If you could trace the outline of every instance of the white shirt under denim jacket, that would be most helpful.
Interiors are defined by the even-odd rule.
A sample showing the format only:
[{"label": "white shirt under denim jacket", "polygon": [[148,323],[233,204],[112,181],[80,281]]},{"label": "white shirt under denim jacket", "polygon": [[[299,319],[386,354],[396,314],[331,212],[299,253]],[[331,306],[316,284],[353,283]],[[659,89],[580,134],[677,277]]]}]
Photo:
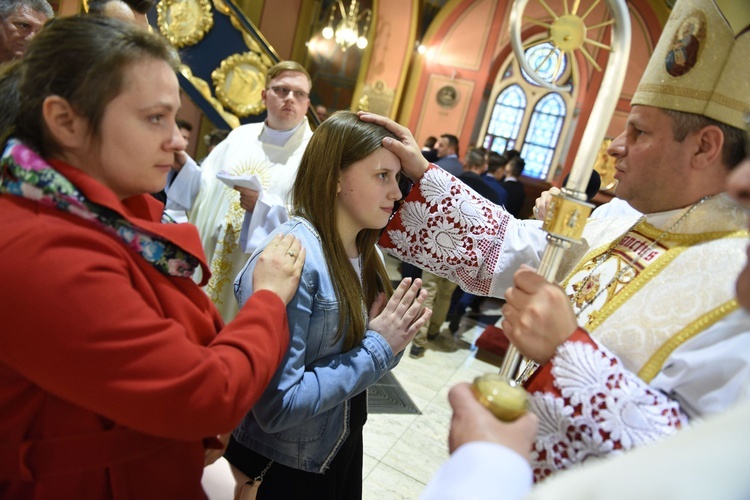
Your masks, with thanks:
[{"label": "white shirt under denim jacket", "polygon": [[298,238],[306,250],[306,258],[297,292],[287,307],[290,333],[289,350],[261,398],[233,433],[235,439],[245,446],[281,464],[304,471],[321,473],[326,470],[349,433],[350,399],[365,390],[398,364],[401,354],[395,357],[387,341],[377,332],[368,329],[362,342],[350,351],[343,352],[344,336],[335,342],[339,319],[339,307],[318,232],[308,220],[295,216],[275,230],[259,247],[235,280],[235,294],[240,305],[244,304],[252,293],[252,274],[259,253],[277,233],[292,234]]}]

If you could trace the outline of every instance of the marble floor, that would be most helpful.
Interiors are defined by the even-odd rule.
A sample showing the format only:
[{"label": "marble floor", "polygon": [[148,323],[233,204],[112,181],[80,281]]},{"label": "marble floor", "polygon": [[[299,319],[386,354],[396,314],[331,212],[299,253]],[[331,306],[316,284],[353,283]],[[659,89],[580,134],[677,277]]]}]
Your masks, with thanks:
[{"label": "marble floor", "polygon": [[[422,414],[370,414],[364,431],[363,500],[386,500],[417,499],[432,475],[448,456],[448,433],[452,412],[446,396],[450,388],[460,382],[471,382],[475,377],[488,372],[499,372],[497,367],[476,358],[475,340],[482,332],[485,326],[476,322],[468,314],[463,317],[458,331],[453,336],[444,323],[437,340],[429,342],[422,358],[413,359],[408,356],[410,345],[393,373]],[[394,282],[400,280],[399,261],[384,252],[384,258],[388,274]],[[481,315],[500,315],[500,302],[489,298],[482,302]]]},{"label": "marble floor", "polygon": [[[476,376],[489,372],[497,372],[499,368],[475,358],[474,341],[485,327],[465,317],[456,336],[451,335],[445,323],[438,339],[429,343],[423,357],[414,360],[406,354],[393,372],[400,383],[422,414],[369,414],[364,434],[363,500],[382,500],[417,499],[432,475],[448,456],[447,440],[452,411],[447,400],[447,393],[452,386],[460,382],[471,382]],[[486,300],[487,307],[493,307],[492,300]]]}]

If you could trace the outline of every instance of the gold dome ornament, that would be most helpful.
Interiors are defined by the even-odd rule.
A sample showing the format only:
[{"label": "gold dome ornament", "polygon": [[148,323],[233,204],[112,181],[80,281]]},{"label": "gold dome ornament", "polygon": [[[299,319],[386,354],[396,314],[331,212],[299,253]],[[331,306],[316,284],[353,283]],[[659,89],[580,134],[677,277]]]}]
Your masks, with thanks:
[{"label": "gold dome ornament", "polygon": [[471,387],[472,392],[478,401],[495,415],[499,419],[507,422],[515,420],[524,414],[528,408],[528,394],[521,385],[498,374],[485,374],[475,378]]},{"label": "gold dome ornament", "polygon": [[[610,46],[597,41],[588,36],[589,31],[596,30],[615,24],[615,18],[611,18],[605,21],[592,25],[586,25],[586,19],[601,0],[594,0],[582,15],[577,15],[581,4],[581,0],[575,0],[569,11],[567,1],[563,2],[563,13],[557,13],[543,0],[537,0],[550,15],[552,21],[544,21],[521,15],[530,0],[516,0],[511,11],[511,43],[516,54],[523,53],[532,46],[544,43],[551,43],[558,51],[566,54],[571,59],[574,52],[578,50],[597,71],[603,71],[587,48],[587,44],[610,52],[614,50],[614,45]],[[548,89],[559,91],[570,91],[570,86],[557,87],[554,81],[548,81],[539,77],[538,72],[552,54],[551,52],[544,60],[538,62],[537,67],[531,67],[525,58],[519,58],[519,62],[525,71],[535,82]],[[536,40],[525,47],[520,37],[520,32],[523,21],[543,27],[548,30],[548,37]],[[560,75],[560,68],[563,60],[560,56],[556,61],[556,66],[552,74],[557,79]]]},{"label": "gold dome ornament", "polygon": [[562,51],[567,52],[571,52],[582,47],[585,39],[587,30],[583,19],[573,14],[567,14],[555,19],[549,29],[550,38],[553,45]]}]

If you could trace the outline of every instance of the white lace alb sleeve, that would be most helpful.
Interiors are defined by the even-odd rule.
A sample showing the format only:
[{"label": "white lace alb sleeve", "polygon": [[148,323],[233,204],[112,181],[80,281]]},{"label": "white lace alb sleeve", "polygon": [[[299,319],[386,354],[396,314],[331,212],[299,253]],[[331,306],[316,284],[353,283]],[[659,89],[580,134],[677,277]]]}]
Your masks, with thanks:
[{"label": "white lace alb sleeve", "polygon": [[414,186],[404,202],[387,227],[379,243],[387,251],[401,260],[415,265],[459,284],[464,290],[478,295],[502,297],[507,287],[512,286],[512,276],[521,264],[538,265],[546,244],[545,235],[538,221],[519,221],[501,207],[490,203],[459,180],[433,164]]},{"label": "white lace alb sleeve", "polygon": [[680,346],[669,356],[661,370],[651,381],[651,385],[679,402],[682,410],[692,418],[703,418],[710,415],[722,413],[741,401],[750,401],[750,313],[742,309],[738,309]]}]

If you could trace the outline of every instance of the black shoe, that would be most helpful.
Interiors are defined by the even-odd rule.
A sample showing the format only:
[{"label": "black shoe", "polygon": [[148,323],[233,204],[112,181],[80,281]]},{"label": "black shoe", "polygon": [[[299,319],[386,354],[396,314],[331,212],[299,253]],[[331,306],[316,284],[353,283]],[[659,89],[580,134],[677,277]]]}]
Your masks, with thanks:
[{"label": "black shoe", "polygon": [[459,314],[457,313],[453,315],[454,316],[450,319],[449,326],[449,331],[454,334],[458,331],[463,314]]},{"label": "black shoe", "polygon": [[412,345],[410,351],[409,356],[412,358],[419,358],[423,356],[425,349],[426,348],[415,345]]},{"label": "black shoe", "polygon": [[433,341],[437,339],[439,337],[440,333],[439,331],[438,332],[431,334],[429,334],[428,333],[427,338],[429,341]]},{"label": "black shoe", "polygon": [[485,298],[486,297],[480,296],[478,296],[474,298],[474,300],[470,303],[470,307],[471,311],[475,314],[479,314],[481,311],[481,306]]}]

